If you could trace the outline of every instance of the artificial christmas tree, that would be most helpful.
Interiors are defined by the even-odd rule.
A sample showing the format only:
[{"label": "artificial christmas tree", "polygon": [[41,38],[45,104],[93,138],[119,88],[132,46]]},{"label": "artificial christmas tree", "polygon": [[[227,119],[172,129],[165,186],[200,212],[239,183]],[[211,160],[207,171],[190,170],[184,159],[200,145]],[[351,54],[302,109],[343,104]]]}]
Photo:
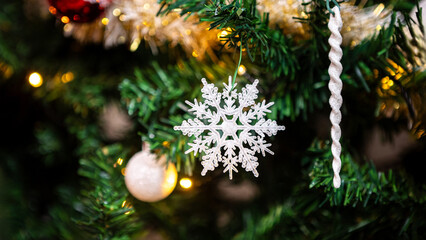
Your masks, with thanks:
[{"label": "artificial christmas tree", "polygon": [[[49,14],[49,0],[2,0],[0,12],[0,101],[2,112],[0,155],[0,239],[362,239],[425,239],[426,183],[424,174],[426,101],[425,39],[422,12],[417,3],[406,1],[391,2],[363,1],[341,3],[322,1],[283,1],[125,0],[83,2],[103,8],[90,22],[68,21],[57,13]],[[218,121],[224,132],[214,129],[229,143],[240,137],[245,139],[266,133],[261,131],[234,129],[249,117],[253,123],[271,118],[267,140],[241,141],[247,149],[275,154],[256,154],[258,178],[245,171],[233,175],[233,180],[219,168],[208,167],[209,173],[200,177],[209,148],[199,145],[207,153],[185,154],[202,137],[183,135],[185,124],[198,115],[212,114],[212,110],[204,109],[201,78],[213,88],[219,87],[230,74],[232,79],[225,87],[240,91],[256,83],[257,101],[243,107],[233,123],[234,113]],[[343,23],[340,60],[342,85],[341,122],[330,122],[329,91],[329,38],[338,28],[328,28],[332,8],[339,5]],[[135,171],[129,162],[141,149],[141,142],[149,143],[146,154],[176,168],[177,178],[173,177],[173,189],[152,202],[140,201],[126,187],[126,165],[132,172],[133,186],[158,188],[167,179],[162,168],[156,180],[145,173],[155,169],[145,161],[138,161]],[[331,125],[341,127],[340,154],[341,163],[339,188],[332,182],[337,169],[333,169],[332,143],[340,140],[330,136]],[[217,107],[230,112],[242,103],[246,94],[223,100]],[[219,148],[216,156],[228,156],[244,164],[244,157],[238,159],[239,149]],[[399,156],[371,154],[392,147]],[[214,120],[199,118],[198,126],[209,126]],[[196,113],[184,103],[195,98]],[[275,135],[279,127],[284,125],[286,130]],[[335,116],[340,110],[332,105]]]}]

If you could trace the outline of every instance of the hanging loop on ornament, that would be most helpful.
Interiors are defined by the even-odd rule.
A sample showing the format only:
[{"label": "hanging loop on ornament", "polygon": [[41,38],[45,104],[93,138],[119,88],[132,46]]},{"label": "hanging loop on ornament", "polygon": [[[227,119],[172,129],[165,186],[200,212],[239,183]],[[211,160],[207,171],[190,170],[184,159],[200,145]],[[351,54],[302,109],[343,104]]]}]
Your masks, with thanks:
[{"label": "hanging loop on ornament", "polygon": [[142,141],[141,146],[142,151],[149,151],[150,147],[150,144],[146,141]]},{"label": "hanging loop on ornament", "polygon": [[232,81],[232,85],[231,89],[233,89],[235,85],[236,77],[238,73],[238,71],[241,65],[242,55],[242,51],[243,53],[242,49],[243,49],[242,43],[240,40],[240,54],[238,63],[235,71],[233,77]]},{"label": "hanging loop on ornament", "polygon": [[[330,8],[330,0],[326,0],[326,7],[330,14],[333,14],[331,15],[335,16],[335,12]],[[337,6],[340,11],[340,6],[336,0],[332,0],[332,1],[335,5],[336,6]]]}]

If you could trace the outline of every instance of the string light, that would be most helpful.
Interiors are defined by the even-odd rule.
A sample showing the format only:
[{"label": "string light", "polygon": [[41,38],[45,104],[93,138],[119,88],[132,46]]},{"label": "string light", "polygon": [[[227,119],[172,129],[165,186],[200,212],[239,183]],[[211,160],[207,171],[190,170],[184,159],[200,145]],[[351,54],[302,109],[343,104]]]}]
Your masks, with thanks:
[{"label": "string light", "polygon": [[126,16],[123,14],[124,15],[120,15],[119,18],[120,21],[125,21],[126,20]]},{"label": "string light", "polygon": [[49,12],[54,15],[58,12],[57,11],[55,7],[51,6],[49,8]]},{"label": "string light", "polygon": [[169,148],[170,146],[170,142],[168,141],[163,141],[162,146],[163,144],[163,147]]},{"label": "string light", "polygon": [[180,186],[185,189],[187,189],[191,188],[192,185],[192,181],[188,178],[182,178],[179,183],[180,183]]},{"label": "string light", "polygon": [[375,16],[379,16],[382,11],[383,11],[385,7],[383,3],[381,3],[374,9],[373,13]]},{"label": "string light", "polygon": [[400,104],[397,102],[394,103],[394,108],[397,109],[401,108],[400,107]]},{"label": "string light", "polygon": [[73,80],[74,78],[74,74],[72,72],[68,72],[66,73],[61,76],[61,80],[63,83],[67,83]]},{"label": "string light", "polygon": [[130,47],[130,51],[135,52],[138,48],[140,44],[141,39],[139,38],[135,38],[137,39],[134,39]]},{"label": "string light", "polygon": [[73,28],[73,26],[72,25],[68,23],[69,24],[65,24],[63,28],[64,30],[64,32],[71,32]]},{"label": "string light", "polygon": [[118,158],[117,160],[117,164],[121,166],[123,162],[123,158]]},{"label": "string light", "polygon": [[238,69],[238,75],[244,75],[246,72],[246,67],[244,65],[240,65]]},{"label": "string light", "polygon": [[37,72],[34,72],[30,74],[28,80],[31,86],[36,87],[34,88],[40,87],[43,83],[43,79],[41,75]]},{"label": "string light", "polygon": [[112,13],[113,13],[113,15],[117,17],[121,14],[121,10],[119,8],[115,8]]},{"label": "string light", "polygon": [[228,32],[224,30],[225,31],[221,31],[221,32],[217,34],[217,38],[219,39],[223,38],[228,35]]},{"label": "string light", "polygon": [[105,17],[104,18],[103,17],[101,21],[103,25],[108,25],[109,21],[109,19]]},{"label": "string light", "polygon": [[9,65],[5,63],[0,61],[0,75],[1,75],[6,79],[12,76],[13,72],[14,72],[12,67]]},{"label": "string light", "polygon": [[68,17],[67,16],[63,16],[62,18],[61,16],[61,22],[65,24],[69,23],[70,21]]},{"label": "string light", "polygon": [[386,77],[382,78],[381,81],[382,85],[382,89],[387,90],[394,85],[394,82],[391,80],[390,79],[387,75]]}]

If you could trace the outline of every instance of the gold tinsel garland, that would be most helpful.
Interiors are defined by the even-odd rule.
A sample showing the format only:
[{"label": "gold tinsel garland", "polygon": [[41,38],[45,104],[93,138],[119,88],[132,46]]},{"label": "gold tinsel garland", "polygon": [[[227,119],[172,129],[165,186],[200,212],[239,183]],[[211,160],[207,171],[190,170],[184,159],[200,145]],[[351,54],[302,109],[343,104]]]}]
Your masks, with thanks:
[{"label": "gold tinsel garland", "polygon": [[72,36],[82,42],[99,42],[103,41],[106,48],[120,44],[127,43],[131,51],[135,51],[143,39],[147,43],[154,54],[158,53],[158,49],[166,45],[173,47],[180,45],[190,55],[197,57],[203,57],[207,52],[211,57],[215,57],[212,48],[218,45],[217,35],[219,30],[209,31],[207,23],[199,23],[199,19],[194,15],[188,18],[181,17],[178,10],[164,16],[156,16],[160,7],[156,0],[122,0],[113,2],[110,7],[106,9],[105,17],[98,20],[92,23],[79,24],[75,23],[67,23],[64,27],[65,35]]},{"label": "gold tinsel garland", "polygon": [[[120,44],[127,43],[132,51],[136,50],[142,39],[148,44],[154,54],[158,53],[158,49],[167,44],[171,47],[182,46],[188,54],[197,57],[203,57],[206,52],[211,56],[215,56],[212,50],[219,45],[218,36],[219,30],[208,31],[208,23],[200,23],[196,15],[186,18],[180,17],[179,12],[173,12],[165,16],[156,16],[160,6],[156,0],[116,0],[106,9],[105,17],[91,23],[80,24],[68,23],[64,26],[65,35],[74,37],[82,42],[103,42],[106,48]],[[342,32],[344,45],[356,45],[364,39],[372,35],[389,22],[390,10],[385,10],[383,4],[366,8],[361,8],[350,3],[342,3],[341,9],[344,25]],[[310,5],[303,5],[304,0],[258,0],[258,9],[261,13],[268,12],[271,26],[278,26],[284,34],[297,40],[310,38],[309,26],[300,22],[295,18],[308,18],[307,13],[310,9]]]},{"label": "gold tinsel garland", "polygon": [[[349,2],[340,4],[342,20],[344,24],[341,33],[342,33],[343,41],[342,45],[349,46],[355,46],[365,39],[372,35],[390,22],[390,9],[385,9],[384,5],[380,4],[375,6],[364,8],[354,5],[354,2]],[[297,40],[301,40],[310,38],[310,30],[308,24],[302,24],[297,18],[305,19],[309,18],[307,13],[311,10],[311,4],[305,4],[307,0],[281,0],[277,1],[271,0],[258,0],[257,8],[261,14],[265,12],[269,12],[269,18],[271,27],[278,26],[286,36],[292,37]]]}]

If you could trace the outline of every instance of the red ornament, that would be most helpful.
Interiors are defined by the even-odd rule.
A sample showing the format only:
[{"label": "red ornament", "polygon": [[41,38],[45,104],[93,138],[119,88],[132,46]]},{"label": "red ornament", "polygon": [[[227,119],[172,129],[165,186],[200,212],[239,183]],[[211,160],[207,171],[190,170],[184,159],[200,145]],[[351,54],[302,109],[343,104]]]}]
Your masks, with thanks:
[{"label": "red ornament", "polygon": [[54,15],[61,19],[62,22],[67,23],[70,21],[79,23],[90,22],[96,19],[103,13],[106,6],[103,4],[100,5],[99,0],[49,0],[50,6],[49,11]]}]

